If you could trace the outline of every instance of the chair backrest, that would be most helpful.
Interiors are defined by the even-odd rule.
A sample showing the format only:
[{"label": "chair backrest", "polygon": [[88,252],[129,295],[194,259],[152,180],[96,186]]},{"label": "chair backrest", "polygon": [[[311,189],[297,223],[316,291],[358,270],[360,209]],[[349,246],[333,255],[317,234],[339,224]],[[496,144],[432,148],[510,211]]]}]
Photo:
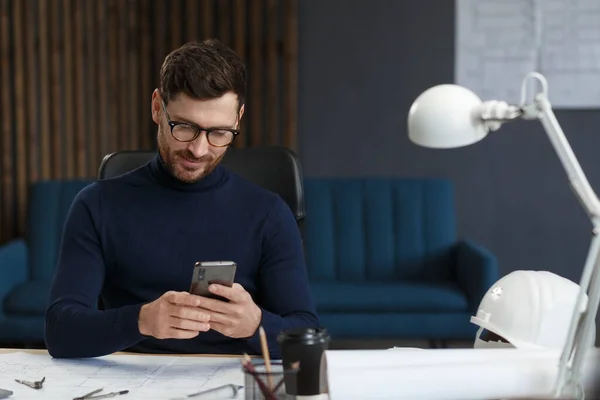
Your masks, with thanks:
[{"label": "chair backrest", "polygon": [[35,280],[50,281],[54,275],[63,228],[64,222],[73,201],[79,191],[93,182],[92,180],[51,180],[49,181],[38,181],[31,186],[29,194],[28,220],[27,234],[29,250],[31,279]]},{"label": "chair backrest", "polygon": [[[288,148],[277,146],[267,146],[237,149],[233,148],[228,149],[222,161],[222,165],[243,178],[277,194],[287,203],[300,226],[305,216],[305,211],[302,170],[299,160],[294,152]],[[99,168],[99,179],[106,179],[115,177],[131,171],[143,165],[155,157],[156,151],[120,151],[105,156]]]},{"label": "chair backrest", "polygon": [[451,254],[450,250],[456,239],[455,216],[452,185],[449,181],[440,179],[427,179],[364,177],[360,178],[305,178],[305,197],[308,217],[304,226],[304,241],[310,278],[314,281],[381,281],[405,279],[443,281],[450,277]]}]

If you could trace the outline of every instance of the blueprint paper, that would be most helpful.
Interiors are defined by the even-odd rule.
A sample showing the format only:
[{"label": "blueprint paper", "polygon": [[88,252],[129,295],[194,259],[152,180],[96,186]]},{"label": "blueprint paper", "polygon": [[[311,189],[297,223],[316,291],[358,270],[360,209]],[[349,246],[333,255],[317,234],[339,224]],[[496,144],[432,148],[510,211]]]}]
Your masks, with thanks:
[{"label": "blueprint paper", "polygon": [[600,0],[456,0],[456,31],[455,82],[472,90],[483,100],[499,99],[518,105],[521,98],[521,83],[526,74],[533,71],[541,72],[547,79],[549,87],[549,98],[554,108],[600,108]]},{"label": "blueprint paper", "polygon": [[[243,385],[244,377],[239,359],[222,357],[188,357],[136,355],[114,355],[91,359],[70,360],[64,359],[54,359],[47,355],[17,352],[0,355],[0,388],[14,391],[11,400],[28,400],[32,399],[59,400],[72,399],[100,388],[105,389],[97,395],[123,390],[129,390],[129,394],[113,397],[118,400],[144,399],[149,400],[166,400],[179,397],[227,384]],[[15,382],[14,379],[34,381],[42,379],[46,378],[42,389],[36,390]],[[243,392],[237,396],[243,398]]]}]

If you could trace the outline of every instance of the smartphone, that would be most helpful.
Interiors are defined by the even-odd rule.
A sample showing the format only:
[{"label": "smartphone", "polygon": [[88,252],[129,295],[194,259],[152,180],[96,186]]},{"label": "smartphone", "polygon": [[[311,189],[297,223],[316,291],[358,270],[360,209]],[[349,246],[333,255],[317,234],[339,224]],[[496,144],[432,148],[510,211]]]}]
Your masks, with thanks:
[{"label": "smartphone", "polygon": [[205,297],[228,301],[228,300],[220,296],[215,295],[208,290],[209,284],[218,284],[230,287],[233,285],[237,266],[235,262],[231,261],[207,261],[203,262],[196,262],[194,266],[192,281],[189,293]]}]

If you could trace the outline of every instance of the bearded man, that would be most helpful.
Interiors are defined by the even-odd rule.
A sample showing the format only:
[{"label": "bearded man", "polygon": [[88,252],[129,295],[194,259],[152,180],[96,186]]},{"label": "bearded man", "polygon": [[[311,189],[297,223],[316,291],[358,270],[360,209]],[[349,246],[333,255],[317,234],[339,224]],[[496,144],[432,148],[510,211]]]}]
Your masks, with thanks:
[{"label": "bearded man", "polygon": [[[157,155],[149,163],[125,175],[93,183],[77,194],[66,219],[45,322],[45,342],[51,356],[61,358],[97,357],[120,351],[152,353],[225,354],[261,354],[260,327],[265,329],[271,357],[281,357],[275,336],[285,329],[318,327],[318,318],[311,298],[299,229],[289,207],[279,196],[243,179],[219,165],[228,147],[236,137],[244,111],[247,73],[244,63],[231,49],[215,40],[189,43],[175,50],[166,57],[160,71],[160,86],[152,93],[151,115],[157,126]],[[197,261],[233,261],[238,265],[233,287],[214,284],[209,289],[218,299],[189,294],[193,267]],[[104,309],[95,307],[101,297]]]}]

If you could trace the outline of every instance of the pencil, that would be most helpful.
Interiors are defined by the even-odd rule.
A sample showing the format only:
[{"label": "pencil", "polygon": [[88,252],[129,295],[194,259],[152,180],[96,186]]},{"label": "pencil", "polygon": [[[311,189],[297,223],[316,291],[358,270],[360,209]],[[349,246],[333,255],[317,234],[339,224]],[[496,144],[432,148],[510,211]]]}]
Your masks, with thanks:
[{"label": "pencil", "polygon": [[259,332],[263,356],[264,361],[268,380],[269,389],[273,391],[273,384],[271,372],[270,353],[269,355],[268,345],[264,328],[260,325]]},{"label": "pencil", "polygon": [[243,368],[244,368],[246,373],[250,374],[254,379],[258,385],[261,392],[266,400],[277,400],[273,398],[273,391],[268,388],[266,384],[263,380],[255,370],[251,361],[250,357],[245,353],[243,355],[244,359],[242,361]]}]

